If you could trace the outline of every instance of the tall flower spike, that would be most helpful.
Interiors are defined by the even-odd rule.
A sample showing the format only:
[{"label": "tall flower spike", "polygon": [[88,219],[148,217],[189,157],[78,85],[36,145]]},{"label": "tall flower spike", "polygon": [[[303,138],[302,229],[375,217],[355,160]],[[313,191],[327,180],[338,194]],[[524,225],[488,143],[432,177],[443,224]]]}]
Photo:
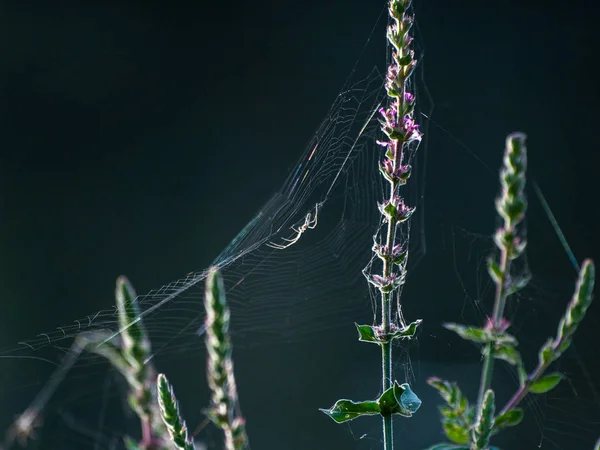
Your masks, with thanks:
[{"label": "tall flower spike", "polygon": [[[412,38],[409,33],[413,23],[413,17],[407,13],[411,5],[411,0],[390,0],[388,9],[393,23],[388,27],[387,38],[393,49],[392,56],[392,63],[388,68],[385,87],[389,98],[389,106],[381,112],[382,131],[388,138],[384,160],[380,166],[380,170],[390,187],[388,199],[379,205],[379,209],[387,224],[385,242],[380,246],[373,249],[377,257],[382,260],[382,275],[366,274],[367,280],[379,288],[381,295],[381,324],[372,332],[378,331],[385,337],[398,327],[396,316],[400,316],[400,298],[398,294],[396,315],[392,315],[392,300],[393,292],[404,283],[406,275],[406,263],[409,253],[404,247],[395,242],[397,226],[408,221],[416,209],[407,205],[398,194],[399,187],[407,183],[412,168],[404,160],[408,146],[419,142],[421,138],[419,128],[413,118],[416,97],[406,89],[408,79],[417,64],[411,46]],[[382,388],[385,393],[392,388],[393,375],[392,370],[392,351],[391,342],[380,342],[382,350]],[[384,449],[393,449],[392,416],[383,414]],[[358,326],[360,339],[368,341],[368,329],[364,326]],[[408,326],[416,329],[422,320],[417,320]]]},{"label": "tall flower spike", "polygon": [[153,449],[160,443],[160,437],[164,431],[164,427],[159,417],[158,407],[156,400],[155,372],[152,364],[147,362],[151,351],[151,344],[143,323],[139,318],[141,312],[138,305],[136,292],[126,276],[121,276],[117,279],[115,295],[118,313],[119,327],[124,330],[121,334],[121,347],[120,352],[125,362],[122,371],[130,387],[129,404],[139,417],[142,425],[142,440],[137,446],[142,449]]},{"label": "tall flower spike", "polygon": [[516,228],[524,219],[527,206],[524,190],[526,182],[526,168],[527,162],[525,142],[525,135],[521,133],[512,133],[507,137],[504,158],[504,164],[500,174],[501,184],[501,195],[496,201],[496,209],[498,213],[504,220],[504,226],[498,230],[495,236],[495,241],[498,247],[507,251],[509,259],[516,259],[525,250],[526,242],[517,235]]},{"label": "tall flower spike", "polygon": [[164,374],[159,374],[157,378],[158,398],[161,416],[168,430],[172,442],[175,447],[180,450],[195,450],[193,440],[189,439],[187,427],[185,421],[181,418],[179,410],[178,402],[176,398],[172,387]]},{"label": "tall flower spike", "polygon": [[[488,326],[489,330],[498,336],[503,336],[506,330],[504,314],[507,298],[512,294],[525,287],[530,278],[526,277],[519,279],[510,276],[511,262],[521,256],[526,247],[526,240],[520,236],[517,227],[524,219],[527,207],[527,203],[524,191],[526,180],[527,153],[525,143],[526,137],[524,133],[516,132],[509,135],[506,139],[505,149],[502,168],[500,172],[501,192],[495,203],[497,212],[503,220],[503,226],[497,230],[494,236],[495,243],[500,250],[499,262],[492,258],[488,259],[488,268],[490,275],[496,286],[493,312]],[[478,396],[477,417],[480,417],[483,412],[485,394],[490,387],[493,371],[495,358],[502,358],[502,352],[506,353],[506,348],[498,352],[494,341],[487,343],[483,350],[484,359]],[[513,354],[518,354],[514,348],[509,351]],[[515,356],[512,361],[518,362]]]},{"label": "tall flower spike", "polygon": [[473,430],[473,437],[471,445],[471,450],[484,450],[488,449],[489,441],[494,427],[495,397],[494,392],[490,389],[488,389],[485,394],[483,402],[481,414],[480,414]]},{"label": "tall flower spike", "polygon": [[[406,204],[399,194],[399,188],[407,183],[412,169],[405,159],[406,153],[417,149],[421,136],[418,125],[414,121],[415,96],[406,89],[408,79],[416,66],[415,54],[410,47],[413,38],[408,34],[413,22],[413,17],[407,13],[411,5],[411,0],[389,0],[389,13],[393,23],[388,27],[387,38],[392,47],[392,62],[387,71],[385,87],[389,98],[388,106],[379,110],[381,129],[388,139],[375,142],[384,148],[384,158],[379,164],[379,170],[389,185],[389,197],[378,205],[385,229],[377,233],[372,250],[375,256],[382,264],[381,274],[371,273],[371,264],[362,272],[368,282],[378,290],[381,297],[381,323],[376,325],[356,325],[360,341],[380,345],[382,353],[382,394],[377,401],[356,402],[349,400],[340,400],[327,410],[322,411],[338,423],[354,419],[360,416],[378,414],[382,416],[384,450],[394,449],[393,439],[392,416],[398,414],[408,418],[420,407],[421,402],[406,383],[400,384],[394,380],[392,370],[392,340],[397,339],[413,339],[422,320],[418,319],[409,324],[405,324],[401,311],[400,297],[398,288],[404,284],[407,275],[406,268],[408,249],[396,241],[396,236],[408,233],[397,233],[397,228],[410,220],[415,208]],[[394,291],[396,302],[394,306]]]},{"label": "tall flower spike", "polygon": [[211,404],[208,415],[213,422],[223,430],[225,437],[225,450],[241,450],[247,448],[248,440],[245,429],[245,420],[240,416],[237,391],[233,370],[232,347],[229,333],[230,313],[226,303],[225,292],[222,279],[216,269],[212,268],[209,273],[206,284],[205,297],[206,323],[206,344],[208,355],[207,373],[208,383],[212,393]]}]

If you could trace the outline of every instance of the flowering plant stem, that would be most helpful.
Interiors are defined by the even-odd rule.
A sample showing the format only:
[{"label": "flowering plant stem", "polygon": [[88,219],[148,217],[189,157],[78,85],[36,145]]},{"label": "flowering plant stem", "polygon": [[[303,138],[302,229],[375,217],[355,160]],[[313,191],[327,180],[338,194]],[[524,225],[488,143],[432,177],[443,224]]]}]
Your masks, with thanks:
[{"label": "flowering plant stem", "polygon": [[[499,267],[501,271],[500,279],[496,286],[496,290],[493,315],[491,321],[494,328],[500,329],[506,302],[506,295],[505,291],[506,275],[510,269],[510,261],[508,257],[508,252],[503,248],[500,255],[500,262]],[[480,411],[483,406],[483,402],[485,394],[490,387],[493,373],[494,363],[494,346],[492,342],[487,345],[486,356],[483,364],[477,405]]]},{"label": "flowering plant stem", "polygon": [[[394,381],[392,370],[392,340],[397,339],[412,339],[421,320],[406,324],[402,316],[399,290],[406,278],[406,267],[408,256],[408,245],[396,242],[398,228],[405,224],[404,234],[408,236],[408,222],[415,209],[406,205],[399,193],[399,188],[406,184],[412,169],[405,161],[405,153],[416,150],[422,136],[413,118],[416,97],[407,90],[407,84],[417,64],[411,46],[412,38],[409,34],[414,18],[407,13],[411,6],[411,0],[390,0],[388,9],[392,21],[387,30],[387,38],[392,48],[392,62],[388,68],[385,87],[389,98],[388,108],[381,108],[381,129],[388,139],[376,142],[385,148],[385,156],[378,169],[389,184],[389,198],[378,205],[385,227],[383,243],[378,233],[374,238],[373,253],[382,263],[381,275],[370,273],[370,266],[363,271],[364,277],[380,292],[381,304],[381,325],[356,325],[360,341],[372,343],[381,346],[382,395],[375,401],[356,402],[349,400],[338,400],[330,409],[322,411],[339,423],[354,419],[362,415],[382,415],[384,450],[394,449],[392,416],[396,414],[409,418],[420,406],[421,402],[406,382],[401,385]],[[394,299],[397,300],[394,312]]]},{"label": "flowering plant stem", "polygon": [[[410,174],[410,166],[404,164],[404,149],[413,142],[419,143],[421,135],[413,119],[415,97],[406,88],[407,82],[417,64],[410,46],[412,39],[409,33],[414,18],[406,13],[411,4],[411,0],[390,0],[389,12],[392,23],[388,28],[388,41],[393,47],[392,62],[388,69],[386,88],[390,101],[390,107],[381,110],[382,118],[382,130],[390,140],[381,144],[387,149],[386,159],[379,168],[389,184],[389,199],[379,207],[387,223],[385,247],[375,246],[374,251],[382,261],[382,278],[374,280],[381,293],[381,324],[380,331],[383,336],[387,336],[393,331],[392,312],[392,294],[404,281],[406,275],[407,249],[396,245],[396,229],[398,225],[408,220],[415,209],[405,205],[401,197],[397,195],[399,187],[405,184]],[[380,343],[382,355],[382,391],[387,391],[392,385],[392,339],[387,339]],[[391,414],[382,414],[383,422],[384,450],[393,450],[393,426]],[[401,328],[405,328],[400,311],[400,303],[398,294],[398,313]],[[394,273],[394,261],[398,266],[398,273]]]},{"label": "flowering plant stem", "polygon": [[[488,321],[486,328],[494,334],[501,334],[507,329],[508,324],[504,318],[504,311],[509,290],[516,286],[510,275],[511,261],[519,257],[523,252],[526,246],[526,241],[518,235],[517,225],[523,221],[527,205],[524,192],[526,177],[526,159],[525,135],[521,133],[513,133],[507,137],[504,159],[504,166],[501,172],[501,194],[496,203],[497,212],[503,219],[503,227],[499,228],[495,235],[495,242],[500,250],[499,264],[490,259],[489,264],[493,269],[496,291],[492,316]],[[495,340],[490,340],[484,351],[485,358],[482,371],[478,400],[478,411],[480,416],[483,406],[484,397],[490,387],[493,373],[496,345]]]}]

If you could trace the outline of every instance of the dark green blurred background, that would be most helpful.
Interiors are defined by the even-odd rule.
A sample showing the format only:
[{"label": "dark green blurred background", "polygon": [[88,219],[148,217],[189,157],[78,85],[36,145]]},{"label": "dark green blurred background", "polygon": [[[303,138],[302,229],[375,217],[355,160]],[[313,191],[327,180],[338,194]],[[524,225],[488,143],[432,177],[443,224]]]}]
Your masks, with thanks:
[{"label": "dark green blurred background", "polygon": [[[376,53],[364,57],[377,63],[385,56],[383,1],[153,2],[106,0],[102,2],[5,1],[0,4],[0,346],[0,427],[5,428],[24,407],[53,368],[47,363],[10,357],[17,343],[111,305],[115,277],[125,273],[142,293],[207,266],[280,186],[341,87],[375,25]],[[435,405],[439,401],[422,380],[435,373],[459,380],[472,395],[478,384],[477,351],[440,328],[441,321],[473,321],[480,317],[471,304],[475,299],[490,307],[491,297],[482,259],[495,223],[493,200],[497,190],[497,171],[506,134],[518,130],[528,133],[530,179],[539,183],[577,258],[600,256],[597,231],[598,167],[598,8],[579,1],[454,2],[427,0],[417,1],[418,42],[425,53],[421,84],[428,89],[436,107],[428,127],[424,210],[427,251],[412,273],[405,293],[407,318],[425,318],[425,329],[410,355],[418,392],[425,401],[417,418],[399,422],[398,434],[407,437],[402,449],[417,449],[435,443],[440,432]],[[354,427],[336,426],[317,412],[341,396],[370,397],[378,388],[378,351],[356,342],[351,318],[338,340],[303,339],[300,343],[270,345],[236,351],[236,373],[253,449],[322,449],[379,448],[379,423],[374,419]],[[497,442],[505,449],[590,449],[600,432],[600,372],[597,349],[600,306],[595,304],[560,369],[570,378],[556,393],[538,398],[525,423]],[[554,329],[574,284],[575,272],[532,190],[528,226],[530,267],[534,275],[532,296],[518,303],[518,336],[533,363],[536,349]],[[191,358],[172,373],[189,422],[199,424],[207,399],[202,358]],[[87,436],[95,421],[68,422],[63,415],[49,420],[52,436],[45,442],[43,428],[36,448],[94,448]],[[497,370],[499,395],[506,397],[515,386],[507,370]],[[94,417],[110,414],[88,399],[84,405]],[[108,430],[96,448],[108,448],[112,438]],[[210,441],[210,431],[202,431],[197,438]]]}]

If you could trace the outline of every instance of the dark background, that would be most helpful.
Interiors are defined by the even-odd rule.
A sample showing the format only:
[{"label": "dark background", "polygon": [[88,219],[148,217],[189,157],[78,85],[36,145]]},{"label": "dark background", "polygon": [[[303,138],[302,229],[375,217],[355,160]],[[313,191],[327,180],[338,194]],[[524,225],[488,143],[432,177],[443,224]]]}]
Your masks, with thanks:
[{"label": "dark background", "polygon": [[[382,10],[383,1],[320,1],[296,2],[1,2],[0,16],[0,346],[9,350],[0,356],[0,423],[4,427],[21,411],[52,368],[42,362],[12,358],[9,351],[19,341],[110,306],[115,277],[125,272],[142,293],[209,264],[282,183],[348,75]],[[506,134],[519,129],[528,134],[529,178],[539,183],[577,258],[598,256],[600,243],[596,232],[598,104],[596,8],[583,2],[453,2],[426,0],[417,3],[418,39],[425,52],[422,77],[436,107],[428,127],[425,208],[427,252],[415,268],[406,291],[406,316],[424,318],[428,324],[411,356],[424,406],[412,422],[399,421],[398,435],[407,436],[403,448],[416,449],[435,443],[440,432],[434,405],[439,401],[422,380],[435,373],[457,380],[473,395],[477,386],[477,351],[439,329],[441,321],[476,321],[490,305],[492,295],[479,284],[485,277],[482,261],[496,220],[492,200],[498,188],[496,175]],[[378,422],[369,420],[365,431],[335,426],[315,411],[343,395],[370,396],[377,383],[377,352],[350,340],[268,346],[236,353],[236,374],[254,448],[378,448]],[[597,354],[599,306],[594,304],[561,368],[570,376],[565,388],[532,403],[527,422],[505,437],[504,449],[591,449],[600,431],[600,371]],[[572,288],[575,272],[532,190],[528,226],[533,292],[519,304],[518,336],[533,365],[536,349],[554,330]],[[204,385],[203,360],[190,361],[193,382],[183,395],[182,406],[191,423],[199,423],[207,392],[194,394],[194,385]],[[47,447],[41,433],[38,448],[93,448],[79,427],[57,420],[60,437]],[[499,393],[507,396],[514,385],[507,371],[498,371]],[[372,39],[381,42],[379,60],[383,60],[385,47],[381,20]],[[67,442],[68,432],[81,437]]]}]

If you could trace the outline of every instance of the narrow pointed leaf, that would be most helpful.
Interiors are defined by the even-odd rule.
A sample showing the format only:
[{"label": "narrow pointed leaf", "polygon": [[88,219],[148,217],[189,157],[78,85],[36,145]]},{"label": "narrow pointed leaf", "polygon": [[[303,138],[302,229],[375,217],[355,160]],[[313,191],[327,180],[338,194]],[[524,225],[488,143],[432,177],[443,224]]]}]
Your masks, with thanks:
[{"label": "narrow pointed leaf", "polygon": [[513,280],[511,284],[509,286],[507,290],[505,295],[509,296],[525,288],[531,279],[531,275],[527,275]]},{"label": "narrow pointed leaf", "polygon": [[502,278],[503,274],[501,269],[497,262],[492,258],[491,258],[489,259],[488,260],[488,271],[492,279],[496,284],[499,283]]},{"label": "narrow pointed leaf", "polygon": [[404,339],[408,338],[409,339],[413,337],[416,333],[418,326],[422,323],[422,319],[418,319],[408,325],[404,328],[388,335],[389,340],[398,339]]},{"label": "narrow pointed leaf", "polygon": [[446,402],[446,403],[450,404],[452,396],[452,384],[447,381],[437,377],[432,377],[427,380],[427,383],[438,391],[442,397]]},{"label": "narrow pointed leaf", "polygon": [[447,329],[456,333],[463,339],[483,344],[487,343],[491,341],[491,336],[489,332],[481,328],[467,326],[454,323],[446,323],[442,325]]},{"label": "narrow pointed leaf", "polygon": [[463,425],[457,421],[453,420],[448,420],[443,422],[443,429],[444,433],[448,439],[457,444],[464,444],[468,443],[469,439],[469,430]]},{"label": "narrow pointed leaf", "polygon": [[117,280],[115,293],[118,316],[119,326],[122,331],[120,335],[122,342],[123,355],[132,366],[143,366],[146,358],[150,352],[150,342],[140,317],[141,312],[138,304],[137,295],[133,287],[126,276],[120,276]]},{"label": "narrow pointed leaf", "polygon": [[509,345],[502,345],[504,346],[499,346],[495,348],[493,354],[494,358],[503,360],[514,366],[518,366],[521,362],[521,358],[519,352],[513,347]]},{"label": "narrow pointed leaf", "polygon": [[337,423],[343,423],[354,419],[363,415],[375,415],[380,413],[380,407],[377,401],[370,401],[356,402],[349,400],[343,399],[338,401],[329,409],[319,409]]},{"label": "narrow pointed leaf", "polygon": [[489,446],[489,440],[492,434],[494,427],[495,399],[494,390],[488,389],[485,393],[480,411],[477,418],[475,426],[473,430],[472,449],[475,450],[486,450]]},{"label": "narrow pointed leaf", "polygon": [[522,420],[524,416],[524,411],[520,408],[513,408],[506,412],[497,416],[494,421],[494,425],[495,431],[500,429],[518,425]]},{"label": "narrow pointed leaf", "polygon": [[367,325],[360,325],[356,323],[355,324],[359,334],[359,341],[372,343],[379,344],[381,341],[376,334],[373,326]]},{"label": "narrow pointed leaf", "polygon": [[564,378],[564,375],[560,373],[552,373],[543,377],[529,386],[529,391],[533,393],[540,394],[548,392],[558,385],[560,381]]}]

